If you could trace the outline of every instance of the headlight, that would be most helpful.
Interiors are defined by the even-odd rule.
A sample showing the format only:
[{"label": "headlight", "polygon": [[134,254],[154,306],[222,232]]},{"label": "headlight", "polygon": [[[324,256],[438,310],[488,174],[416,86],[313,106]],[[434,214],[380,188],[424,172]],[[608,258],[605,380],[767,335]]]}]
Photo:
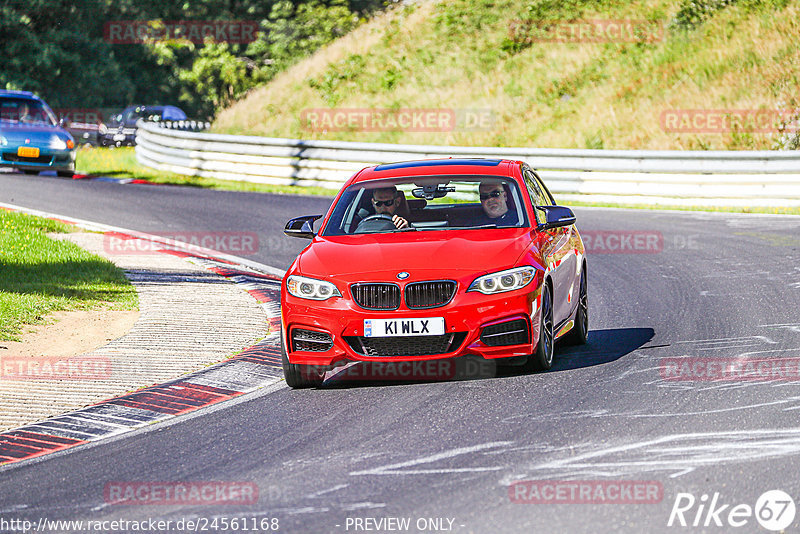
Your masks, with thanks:
[{"label": "headlight", "polygon": [[516,290],[521,288],[529,284],[534,279],[536,271],[534,267],[527,266],[502,271],[482,276],[474,280],[466,291],[476,291],[485,294],[493,294]]},{"label": "headlight", "polygon": [[49,146],[53,149],[60,150],[64,150],[68,147],[66,141],[58,137],[52,137]]},{"label": "headlight", "polygon": [[341,294],[334,284],[329,282],[293,275],[287,278],[287,289],[291,295],[300,298],[316,300],[324,300],[336,296],[341,297]]}]

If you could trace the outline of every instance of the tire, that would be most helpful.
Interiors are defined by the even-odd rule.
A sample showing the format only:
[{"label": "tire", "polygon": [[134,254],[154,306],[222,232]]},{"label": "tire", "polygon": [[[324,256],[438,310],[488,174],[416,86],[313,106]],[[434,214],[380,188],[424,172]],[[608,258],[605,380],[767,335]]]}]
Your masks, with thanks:
[{"label": "tire", "polygon": [[315,371],[312,366],[297,364],[293,364],[289,362],[285,349],[282,336],[281,337],[281,350],[283,373],[288,386],[295,389],[321,386],[324,378],[324,372]]},{"label": "tire", "polygon": [[22,169],[22,172],[27,175],[38,175],[40,171],[31,169]]},{"label": "tire", "polygon": [[575,323],[573,327],[562,339],[569,345],[583,345],[587,343],[588,337],[588,288],[586,267],[584,266],[581,274],[579,296],[578,304],[575,316]]},{"label": "tire", "polygon": [[62,177],[66,177],[73,178],[75,172],[71,171],[67,171],[59,170],[55,172],[57,172],[57,176]]},{"label": "tire", "polygon": [[526,370],[535,371],[542,371],[549,370],[552,366],[553,361],[554,339],[554,333],[552,295],[549,285],[545,285],[541,295],[540,326],[539,339],[534,352],[528,357],[528,361],[526,365]]}]

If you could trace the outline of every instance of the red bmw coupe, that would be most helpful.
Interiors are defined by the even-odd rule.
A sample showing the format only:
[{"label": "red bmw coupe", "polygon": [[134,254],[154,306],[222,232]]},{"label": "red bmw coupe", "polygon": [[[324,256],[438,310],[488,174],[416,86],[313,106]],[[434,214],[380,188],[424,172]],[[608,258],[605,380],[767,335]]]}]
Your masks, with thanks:
[{"label": "red bmw coupe", "polygon": [[344,184],[316,233],[313,224],[321,215],[294,218],[286,224],[286,235],[312,239],[286,272],[281,293],[283,371],[288,385],[295,388],[321,385],[326,370],[352,362],[402,362],[455,358],[467,355],[488,359],[499,365],[522,365],[531,370],[546,370],[552,366],[554,342],[562,336],[576,344],[586,343],[588,330],[586,253],[571,209],[558,206],[538,175],[521,161],[478,159],[444,159],[384,164],[362,169]]}]

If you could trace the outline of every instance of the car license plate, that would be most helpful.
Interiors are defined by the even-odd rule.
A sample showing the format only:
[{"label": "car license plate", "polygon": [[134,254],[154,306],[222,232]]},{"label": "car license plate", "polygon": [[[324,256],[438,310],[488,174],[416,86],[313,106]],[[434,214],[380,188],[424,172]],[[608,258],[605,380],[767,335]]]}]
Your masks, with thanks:
[{"label": "car license plate", "polygon": [[364,319],[364,337],[382,337],[429,336],[442,335],[445,333],[445,323],[443,317],[436,317],[432,318],[407,318],[385,319]]},{"label": "car license plate", "polygon": [[17,154],[19,157],[36,158],[40,156],[40,151],[38,147],[32,147],[20,146],[17,150]]}]

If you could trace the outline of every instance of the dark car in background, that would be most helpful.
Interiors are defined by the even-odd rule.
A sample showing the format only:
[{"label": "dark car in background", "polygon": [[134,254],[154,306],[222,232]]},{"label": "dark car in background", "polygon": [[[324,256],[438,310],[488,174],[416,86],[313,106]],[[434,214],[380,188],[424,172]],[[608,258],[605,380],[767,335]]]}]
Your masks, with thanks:
[{"label": "dark car in background", "polygon": [[75,114],[71,114],[62,119],[62,123],[65,129],[71,134],[78,145],[91,146],[100,146],[102,137],[107,131],[105,124],[99,118],[80,116],[76,117],[70,116]]},{"label": "dark car in background", "polygon": [[100,143],[101,130],[103,126],[102,124],[98,124],[85,122],[73,122],[71,121],[64,124],[65,129],[71,134],[76,141],[76,143],[87,146],[98,146]]},{"label": "dark car in background", "polygon": [[150,122],[175,121],[188,120],[185,112],[176,106],[166,105],[137,105],[128,107],[119,114],[114,116],[108,125],[101,126],[99,134],[100,144],[104,146],[131,146],[135,144],[136,132],[136,122],[140,119]]},{"label": "dark car in background", "polygon": [[55,170],[59,176],[72,176],[75,169],[76,154],[74,139],[58,122],[54,113],[41,98],[28,91],[18,91],[0,90],[0,167],[13,167],[29,174],[35,174],[43,170]]}]

